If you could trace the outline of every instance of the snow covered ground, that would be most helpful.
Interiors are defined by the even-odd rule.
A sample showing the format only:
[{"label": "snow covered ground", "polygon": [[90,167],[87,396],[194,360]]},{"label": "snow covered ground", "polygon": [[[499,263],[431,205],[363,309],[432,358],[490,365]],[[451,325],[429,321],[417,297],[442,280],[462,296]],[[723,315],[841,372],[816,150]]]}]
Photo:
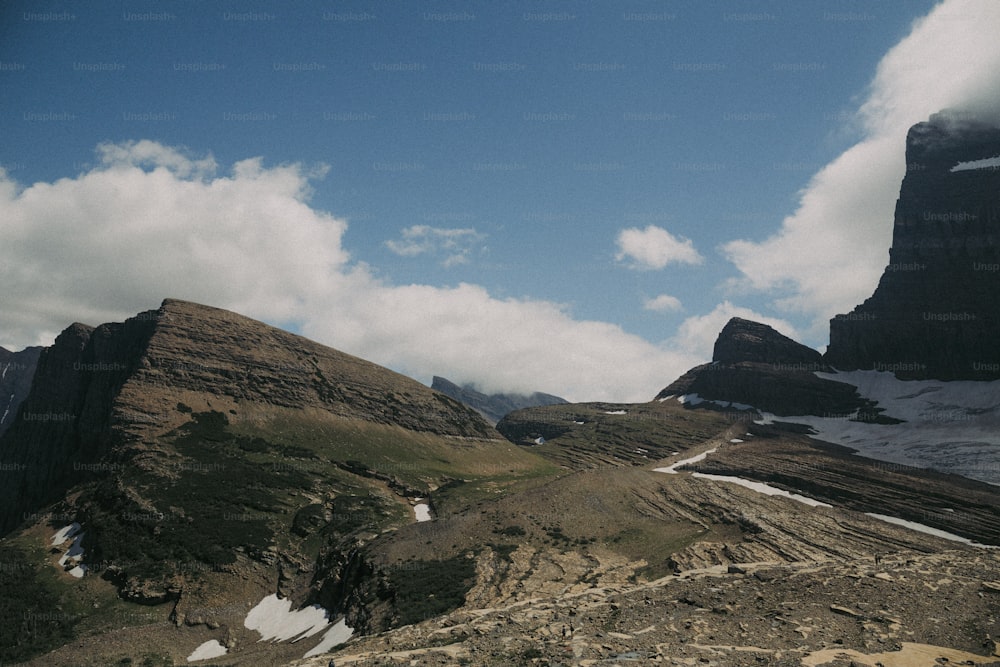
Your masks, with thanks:
[{"label": "snow covered ground", "polygon": [[227,648],[221,645],[219,641],[214,639],[206,642],[197,647],[187,658],[187,662],[195,662],[220,657],[227,654]]},{"label": "snow covered ground", "polygon": [[353,635],[353,629],[347,626],[345,618],[341,620],[326,631],[322,640],[319,644],[304,655],[304,659],[327,652],[333,648],[347,641]]},{"label": "snow covered ground", "polygon": [[69,570],[69,574],[77,578],[82,578],[88,569],[82,562],[84,555],[82,544],[84,534],[79,523],[74,522],[57,531],[52,539],[52,546],[62,546],[67,540],[72,539],[70,546],[57,563],[64,568],[72,560],[76,565]]},{"label": "snow covered ground", "polygon": [[[309,657],[325,651],[348,640],[354,631],[343,620],[332,626],[327,610],[317,604],[293,611],[290,599],[281,599],[275,593],[266,597],[249,612],[244,621],[244,626],[261,634],[261,641],[298,641],[315,635],[326,630],[323,639],[318,646],[310,650],[304,657]],[[320,646],[325,647],[318,651]]]},{"label": "snow covered ground", "polygon": [[430,521],[432,517],[431,517],[429,505],[426,503],[421,502],[423,498],[416,498],[417,503],[414,507],[415,520],[418,522]]},{"label": "snow covered ground", "polygon": [[818,377],[854,385],[862,396],[877,401],[884,415],[906,421],[900,424],[889,425],[850,421],[851,415],[777,417],[765,413],[765,419],[806,424],[816,430],[815,438],[855,449],[861,455],[890,463],[939,470],[994,484],[1000,484],[1000,381],[906,381],[897,379],[890,371],[853,371],[842,373],[815,373]]},{"label": "snow covered ground", "polygon": [[676,462],[667,467],[657,468],[653,470],[656,472],[660,472],[670,474],[678,474],[678,468],[691,463],[695,463],[704,460],[708,455],[716,452],[718,448],[712,448],[695,456]]},{"label": "snow covered ground", "polygon": [[258,631],[262,636],[260,641],[270,640],[274,641],[299,640],[317,634],[329,625],[328,613],[323,607],[316,605],[292,611],[290,599],[281,599],[275,594],[266,597],[247,614],[244,623],[245,628]]}]

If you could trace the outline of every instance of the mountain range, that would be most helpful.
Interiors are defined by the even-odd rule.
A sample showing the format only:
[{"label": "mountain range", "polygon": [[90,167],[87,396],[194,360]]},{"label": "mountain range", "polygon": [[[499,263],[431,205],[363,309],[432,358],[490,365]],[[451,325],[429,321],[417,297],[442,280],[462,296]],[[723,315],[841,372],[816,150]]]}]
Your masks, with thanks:
[{"label": "mountain range", "polygon": [[434,376],[432,380],[431,388],[441,392],[477,410],[494,425],[507,414],[516,410],[524,408],[568,403],[568,401],[560,397],[540,392],[534,392],[530,394],[516,394],[506,393],[484,394],[471,385],[460,386],[442,377]]},{"label": "mountain range", "polygon": [[569,403],[548,395],[491,397],[436,377],[432,388],[381,366],[226,310],[174,299],[119,323],[69,325],[48,348],[0,353],[0,396],[7,396],[0,451],[0,662],[32,665],[594,664],[837,665],[991,663],[1000,659],[1000,478],[996,308],[998,243],[999,130],[941,113],[911,130],[889,264],[872,299],[831,322],[831,344],[823,355],[760,323],[734,317],[719,334],[711,362],[692,368],[645,404]]}]

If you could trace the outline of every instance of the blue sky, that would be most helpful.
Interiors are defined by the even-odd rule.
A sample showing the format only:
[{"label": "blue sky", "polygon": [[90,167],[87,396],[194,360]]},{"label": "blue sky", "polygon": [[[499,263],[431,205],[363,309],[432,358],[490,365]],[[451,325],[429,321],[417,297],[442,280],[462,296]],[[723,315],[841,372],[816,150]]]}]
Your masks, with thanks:
[{"label": "blue sky", "polygon": [[[576,399],[646,400],[692,363],[707,361],[716,332],[730,315],[755,316],[817,348],[826,344],[825,320],[869,295],[885,263],[907,127],[945,106],[995,109],[997,47],[989,43],[999,27],[995,3],[978,0],[699,2],[178,2],[7,2],[0,11],[0,150],[9,242],[0,276],[10,292],[3,298],[0,346],[44,343],[73,320],[120,319],[172,295],[239,310],[428,381],[434,372],[488,389],[543,390]],[[849,218],[830,239],[809,226],[829,230]]]}]

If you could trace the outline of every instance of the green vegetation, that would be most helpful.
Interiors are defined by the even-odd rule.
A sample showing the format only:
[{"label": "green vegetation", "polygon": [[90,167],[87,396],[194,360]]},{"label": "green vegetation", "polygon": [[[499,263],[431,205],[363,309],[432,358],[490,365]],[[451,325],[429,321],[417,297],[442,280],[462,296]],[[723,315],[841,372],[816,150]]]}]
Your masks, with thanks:
[{"label": "green vegetation", "polygon": [[419,576],[414,576],[414,572],[398,569],[390,572],[390,584],[395,592],[395,606],[399,612],[398,626],[416,623],[448,612],[463,605],[465,595],[475,582],[475,559],[460,555],[444,560],[415,561],[414,567],[419,570]]},{"label": "green vegetation", "polygon": [[[557,464],[576,469],[614,465],[643,465],[686,449],[718,434],[732,424],[722,413],[704,410],[688,410],[670,403],[618,404],[591,403],[555,405],[523,409],[507,415],[497,428],[508,437],[526,446],[527,450]],[[544,444],[532,444],[539,435],[545,439]]]},{"label": "green vegetation", "polygon": [[74,627],[80,618],[73,610],[64,607],[57,591],[35,571],[25,553],[16,547],[0,543],[0,663],[21,662],[71,641],[74,637]]}]

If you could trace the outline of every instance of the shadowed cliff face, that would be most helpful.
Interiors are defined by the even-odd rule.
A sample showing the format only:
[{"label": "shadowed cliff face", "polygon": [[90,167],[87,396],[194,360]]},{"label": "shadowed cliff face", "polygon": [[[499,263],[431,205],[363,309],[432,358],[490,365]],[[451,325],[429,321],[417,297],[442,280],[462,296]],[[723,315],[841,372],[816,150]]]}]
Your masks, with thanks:
[{"label": "shadowed cliff face", "polygon": [[0,436],[4,433],[14,421],[19,407],[30,391],[32,380],[42,348],[38,347],[29,347],[21,351],[12,353],[0,347]]},{"label": "shadowed cliff face", "polygon": [[113,399],[136,366],[153,330],[153,320],[146,313],[125,323],[107,324],[95,329],[82,324],[74,324],[61,333],[52,346],[42,351],[29,395],[24,401],[16,419],[0,440],[0,455],[4,484],[0,485],[0,535],[7,532],[21,522],[25,515],[62,497],[68,488],[87,479],[94,464],[109,453],[114,442],[122,442],[121,433],[113,427]]},{"label": "shadowed cliff face", "polygon": [[900,379],[972,379],[983,380],[1000,378],[1000,242],[1000,167],[988,159],[1000,156],[1000,129],[939,114],[909,130],[906,148],[907,171],[896,206],[890,261],[873,295],[850,313],[836,316],[831,321],[830,344],[825,357],[827,363],[841,370],[869,369],[893,371]]}]

